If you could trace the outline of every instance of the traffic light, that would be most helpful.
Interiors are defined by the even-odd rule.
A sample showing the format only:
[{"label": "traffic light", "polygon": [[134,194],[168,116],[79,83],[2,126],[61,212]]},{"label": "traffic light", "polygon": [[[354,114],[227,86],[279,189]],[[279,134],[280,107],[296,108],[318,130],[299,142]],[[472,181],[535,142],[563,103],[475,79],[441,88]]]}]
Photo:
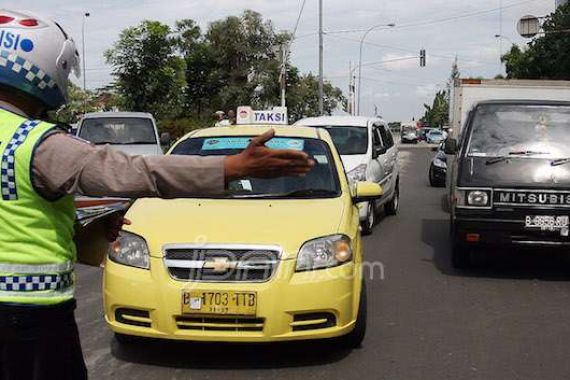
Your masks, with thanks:
[{"label": "traffic light", "polygon": [[426,67],[426,51],[425,49],[421,49],[420,52],[420,67]]}]

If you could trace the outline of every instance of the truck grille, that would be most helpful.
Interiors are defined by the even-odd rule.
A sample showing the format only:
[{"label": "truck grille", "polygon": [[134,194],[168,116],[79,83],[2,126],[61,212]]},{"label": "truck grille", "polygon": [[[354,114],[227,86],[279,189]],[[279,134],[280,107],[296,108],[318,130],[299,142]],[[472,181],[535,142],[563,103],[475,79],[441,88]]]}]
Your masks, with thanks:
[{"label": "truck grille", "polygon": [[271,278],[277,267],[280,256],[280,249],[273,247],[230,247],[226,248],[222,247],[191,248],[185,247],[166,247],[164,255],[164,262],[170,274],[174,279],[183,281],[218,282],[265,282]]}]

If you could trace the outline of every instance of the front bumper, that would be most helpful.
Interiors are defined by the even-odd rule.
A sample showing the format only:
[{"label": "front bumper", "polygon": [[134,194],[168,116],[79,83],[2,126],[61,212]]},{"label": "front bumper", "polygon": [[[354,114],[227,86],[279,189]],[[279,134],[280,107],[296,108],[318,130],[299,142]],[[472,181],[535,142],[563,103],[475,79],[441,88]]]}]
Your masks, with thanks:
[{"label": "front bumper", "polygon": [[439,167],[432,164],[431,167],[433,178],[438,182],[445,183],[446,180],[447,170],[446,168]]},{"label": "front bumper", "polygon": [[523,209],[519,210],[500,211],[492,210],[488,211],[476,210],[456,210],[454,225],[454,238],[456,243],[477,246],[514,246],[534,248],[565,248],[570,247],[570,237],[562,235],[560,231],[542,231],[538,229],[526,229],[525,224],[526,215],[542,215],[565,216],[570,214],[570,210],[551,210]]},{"label": "front bumper", "polygon": [[[104,281],[104,296],[105,318],[111,329],[117,333],[145,337],[178,340],[232,342],[264,342],[330,338],[348,334],[354,327],[357,314],[362,275],[353,262],[333,269],[295,273],[295,260],[281,261],[272,279],[264,283],[211,283],[176,281],[170,277],[161,259],[151,258],[151,271],[127,267],[108,260],[105,268]],[[194,290],[235,291],[257,291],[257,314],[255,318],[216,316],[181,315],[182,290],[190,288]],[[197,317],[199,329],[188,329],[184,327],[189,320],[195,322]],[[334,317],[334,323],[316,323],[324,315]],[[315,328],[311,328],[310,319],[315,317]],[[304,319],[299,329],[295,322]]]}]

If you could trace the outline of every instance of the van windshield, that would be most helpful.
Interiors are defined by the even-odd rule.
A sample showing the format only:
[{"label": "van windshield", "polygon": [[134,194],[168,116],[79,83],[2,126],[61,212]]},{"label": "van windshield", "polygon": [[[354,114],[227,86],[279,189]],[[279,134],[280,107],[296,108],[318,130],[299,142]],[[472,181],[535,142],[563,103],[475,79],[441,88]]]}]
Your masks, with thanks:
[{"label": "van windshield", "polygon": [[145,118],[102,118],[97,118],[85,119],[80,127],[79,137],[95,144],[113,144],[120,145],[143,144],[157,144],[157,141],[152,121]]},{"label": "van windshield", "polygon": [[366,154],[368,150],[368,128],[364,127],[346,126],[325,126],[324,128],[328,131],[340,155],[359,155]]},{"label": "van windshield", "polygon": [[491,105],[487,104],[477,107],[473,119],[468,154],[472,156],[497,157],[516,155],[538,158],[561,158],[570,156],[570,107],[558,105],[547,106],[543,105],[516,105],[501,104]]}]

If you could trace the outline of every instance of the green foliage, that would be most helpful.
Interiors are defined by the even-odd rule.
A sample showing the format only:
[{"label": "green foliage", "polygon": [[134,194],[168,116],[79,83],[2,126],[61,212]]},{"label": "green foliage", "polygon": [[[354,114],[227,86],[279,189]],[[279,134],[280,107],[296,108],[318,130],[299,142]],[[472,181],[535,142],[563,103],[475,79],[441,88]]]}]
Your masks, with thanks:
[{"label": "green foliage", "polygon": [[68,102],[58,110],[49,114],[50,121],[62,124],[73,124],[79,121],[79,120],[84,113],[103,111],[108,111],[121,108],[122,104],[122,99],[109,88],[85,92],[79,87],[70,82],[68,84]]},{"label": "green foliage", "polygon": [[[319,112],[318,105],[319,101],[318,96],[318,87],[319,83],[318,78],[312,74],[300,75],[299,77],[298,71],[295,69],[289,73],[289,83],[287,95],[287,103],[290,122],[296,121],[304,117],[310,117],[319,116]],[[341,90],[335,87],[330,82],[325,82],[324,89],[324,112],[329,115],[345,100]]]},{"label": "green foliage", "polygon": [[[162,128],[177,136],[198,126],[212,125],[211,115],[218,110],[234,110],[241,105],[250,105],[256,109],[269,108],[280,104],[280,84],[283,50],[292,38],[289,34],[276,32],[273,24],[257,13],[247,9],[242,15],[230,17],[211,23],[204,33],[193,20],[185,19],[178,21],[172,31],[167,25],[147,20],[138,26],[125,29],[112,49],[106,53],[107,61],[113,66],[118,92],[124,99],[124,108],[128,110],[152,112],[160,122]],[[318,115],[318,81],[312,74],[301,75],[297,68],[287,62],[287,103],[292,121],[305,116]],[[341,90],[326,82],[325,89],[325,111],[329,114],[344,101]]]},{"label": "green foliage", "polygon": [[153,21],[145,21],[138,26],[127,28],[121,33],[120,38],[106,54],[107,62],[113,65],[113,74],[116,79],[116,86],[120,95],[124,98],[125,106],[128,110],[149,112],[159,119],[178,116],[182,110],[184,90],[186,86],[184,60],[176,55],[177,40],[171,36],[170,27],[159,22]]},{"label": "green foliage", "polygon": [[194,130],[204,128],[211,127],[213,123],[210,118],[178,118],[176,119],[166,119],[158,121],[158,126],[161,132],[168,132],[173,139],[177,139]]},{"label": "green foliage", "polygon": [[437,92],[432,105],[430,106],[426,104],[424,105],[425,109],[425,113],[423,119],[422,117],[422,122],[432,127],[436,128],[440,128],[448,124],[449,120],[449,104],[447,95],[446,91],[441,91]]},{"label": "green foliage", "polygon": [[570,80],[570,32],[570,2],[558,8],[543,24],[545,34],[536,38],[528,44],[528,48],[523,50],[519,46],[513,45],[510,51],[502,57],[502,61],[506,64],[507,78],[528,79]]}]

